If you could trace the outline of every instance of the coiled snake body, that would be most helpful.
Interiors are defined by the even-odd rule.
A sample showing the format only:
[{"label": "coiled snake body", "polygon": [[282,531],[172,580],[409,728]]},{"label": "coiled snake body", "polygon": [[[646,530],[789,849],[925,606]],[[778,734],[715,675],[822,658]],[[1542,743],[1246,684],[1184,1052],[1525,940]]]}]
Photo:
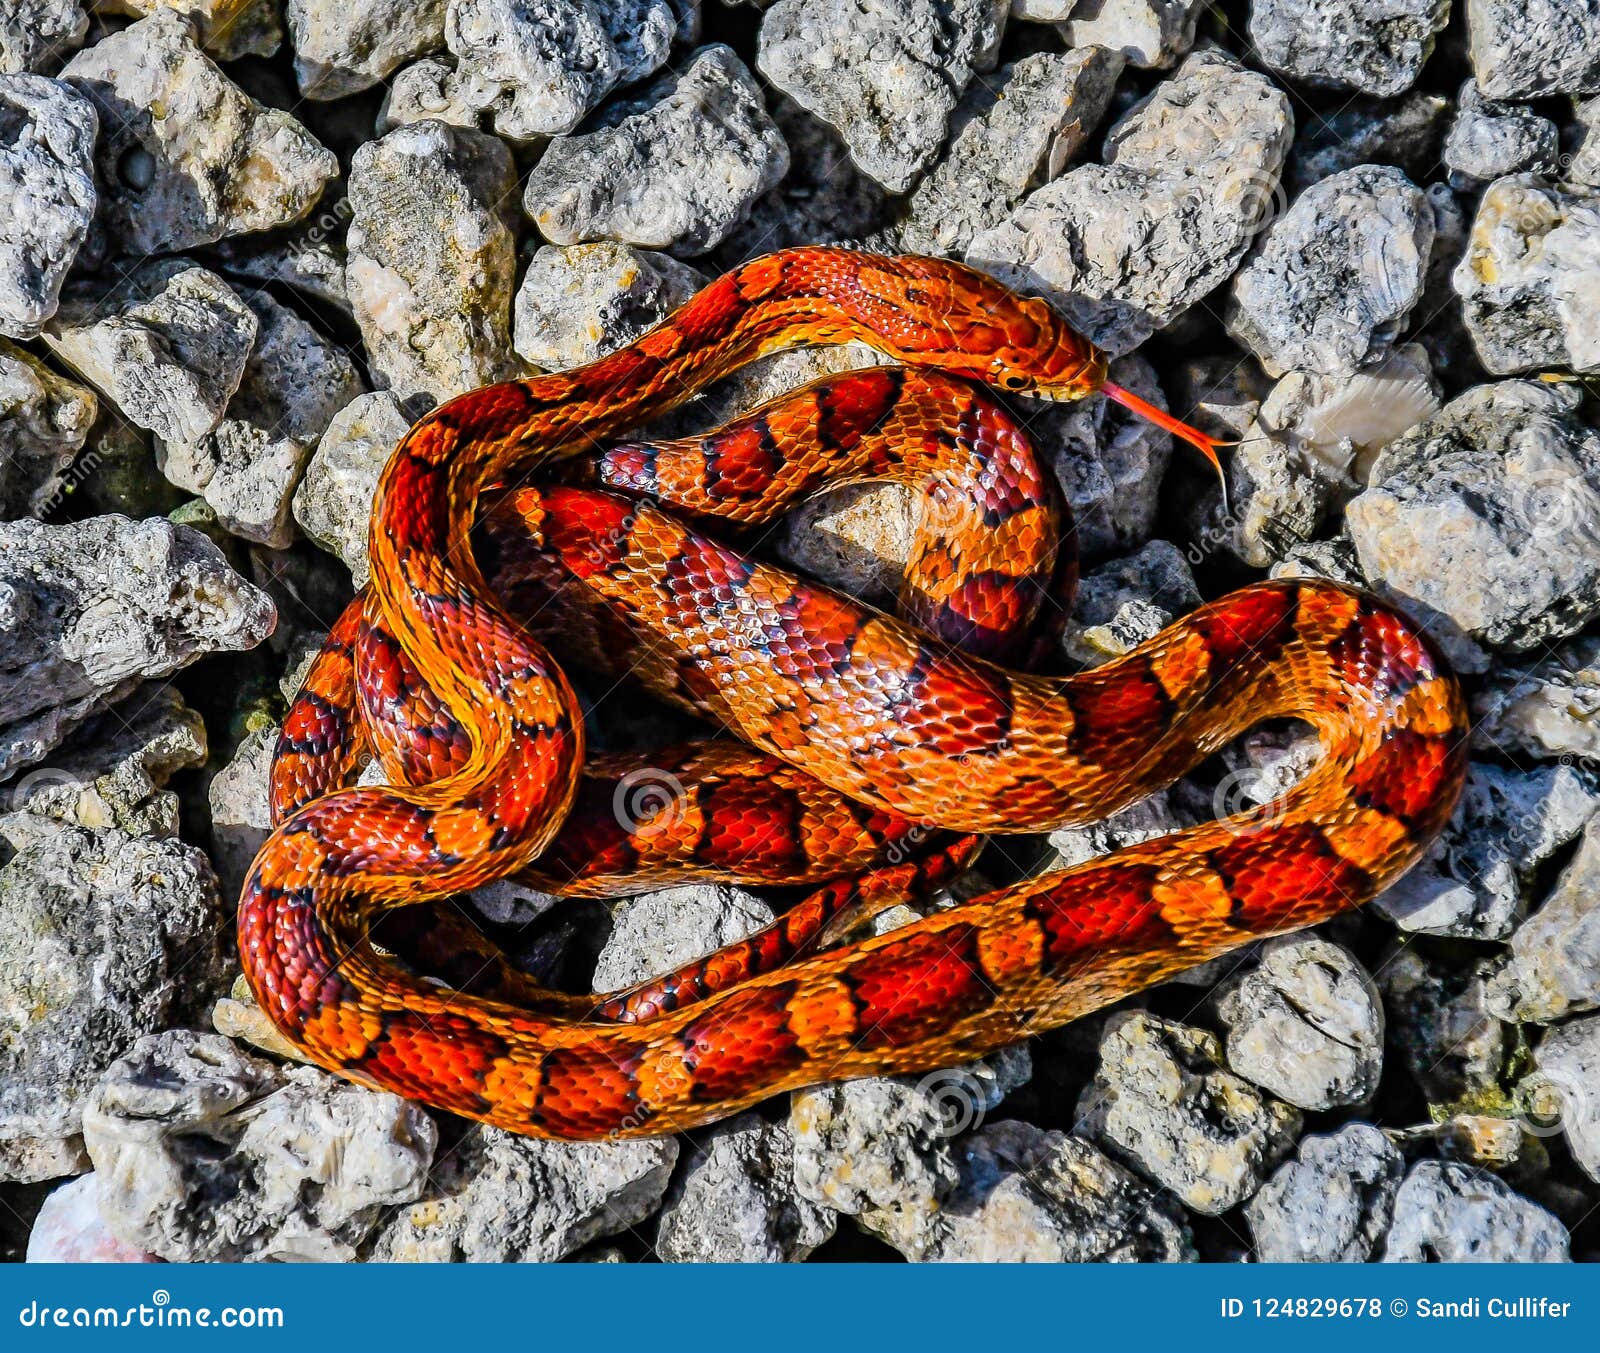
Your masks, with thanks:
[{"label": "coiled snake body", "polygon": [[[1015,422],[970,382],[1072,400],[1104,387],[1105,359],[1047,308],[955,263],[802,247],[730,271],[640,340],[582,369],[484,388],[446,403],[413,426],[386,466],[373,506],[372,585],[341,618],[286,724],[273,775],[279,824],[251,867],[237,914],[243,966],[265,1012],[309,1058],[352,1079],[522,1133],[567,1138],[650,1135],[712,1121],[780,1091],[820,1081],[944,1066],[1059,1024],[1253,939],[1315,923],[1367,900],[1411,865],[1450,814],[1463,776],[1466,718],[1459,689],[1417,627],[1370,596],[1321,580],[1258,583],[1200,608],[1120,660],[1066,679],[1011,672],[974,654],[1010,657],[1052,583],[1055,500]],[[458,926],[424,927],[423,942],[468,953],[457,977],[443,951],[419,979],[380,951],[422,904],[518,871],[574,891],[614,892],[692,876],[816,884],[808,899],[763,935],[604,1003],[541,990]],[[981,897],[873,939],[818,951],[840,924],[961,869],[979,833],[1037,831],[1095,820],[1160,788],[1263,718],[1304,718],[1320,735],[1323,757],[1264,817],[1206,824]],[[694,515],[756,521],[814,487],[821,473],[901,473],[954,514],[916,546],[901,605],[917,627],[734,552],[649,501],[674,501]],[[582,657],[626,667],[657,692],[720,723],[739,739],[665,754],[685,801],[636,824],[608,812],[626,766],[585,760],[582,723],[568,682],[532,632],[565,635]],[[862,340],[905,365],[841,378],[701,440],[591,451],[760,355],[792,345]],[[394,785],[346,788],[370,739]]]}]

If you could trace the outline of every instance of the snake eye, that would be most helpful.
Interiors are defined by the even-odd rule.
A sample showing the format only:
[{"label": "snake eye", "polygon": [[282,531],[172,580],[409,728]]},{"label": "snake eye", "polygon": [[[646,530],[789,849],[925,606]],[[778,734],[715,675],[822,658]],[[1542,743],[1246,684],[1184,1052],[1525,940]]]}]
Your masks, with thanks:
[{"label": "snake eye", "polygon": [[1031,386],[1032,382],[1030,378],[1019,373],[1008,373],[1001,378],[1002,387],[1008,390],[1017,391],[1025,390]]}]

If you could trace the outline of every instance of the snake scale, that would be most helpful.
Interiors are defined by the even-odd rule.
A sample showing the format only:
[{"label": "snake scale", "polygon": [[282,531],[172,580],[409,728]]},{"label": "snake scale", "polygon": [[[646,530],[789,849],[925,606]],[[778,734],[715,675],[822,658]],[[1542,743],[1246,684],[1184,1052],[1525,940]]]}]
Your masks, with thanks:
[{"label": "snake scale", "polygon": [[[1209,450],[1208,440],[1106,382],[1105,358],[1045,305],[949,261],[803,246],[730,270],[636,342],[578,369],[487,387],[448,401],[414,424],[386,465],[373,504],[371,583],[339,620],[287,720],[274,767],[275,829],[252,865],[237,910],[242,965],[264,1011],[305,1057],[348,1078],[520,1133],[571,1139],[640,1136],[705,1124],[784,1090],[828,1080],[946,1066],[1058,1025],[1256,938],[1317,923],[1373,897],[1413,863],[1450,815],[1464,775],[1466,715],[1459,687],[1420,628],[1372,596],[1326,580],[1263,581],[1206,604],[1108,665],[1064,678],[1012,670],[1032,624],[1074,564],[1057,550],[1061,508],[1021,428],[985,387],[1064,400],[1103,391]],[[561,891],[616,894],[692,877],[810,885],[806,898],[766,932],[607,1000],[549,992],[513,968],[475,931],[424,905],[517,872]],[[987,832],[1037,832],[1096,820],[1157,790],[1264,718],[1305,719],[1320,737],[1322,757],[1265,815],[1207,823],[991,893],[879,936],[827,948],[853,920],[961,872]],[[895,476],[921,487],[923,516],[897,619],[719,543],[702,529],[713,516],[746,530],[827,480]],[[636,822],[612,811],[631,774],[627,760],[587,758],[574,691],[536,633],[718,724],[735,738],[658,754],[682,795]],[[855,340],[898,363],[825,381],[704,437],[657,443],[615,440],[756,358],[789,347]],[[350,787],[369,749],[392,783]]]}]

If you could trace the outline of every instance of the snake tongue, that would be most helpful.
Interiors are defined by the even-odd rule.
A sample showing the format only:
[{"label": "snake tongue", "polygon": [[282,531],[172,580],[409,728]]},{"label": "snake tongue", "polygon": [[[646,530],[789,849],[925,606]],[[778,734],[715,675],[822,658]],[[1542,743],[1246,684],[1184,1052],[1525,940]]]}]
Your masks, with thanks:
[{"label": "snake tongue", "polygon": [[1174,436],[1188,442],[1202,453],[1217,473],[1226,505],[1227,487],[1226,477],[1218,452],[1219,448],[1232,444],[1211,437],[1115,383],[1104,381],[1100,388],[1102,394]]}]

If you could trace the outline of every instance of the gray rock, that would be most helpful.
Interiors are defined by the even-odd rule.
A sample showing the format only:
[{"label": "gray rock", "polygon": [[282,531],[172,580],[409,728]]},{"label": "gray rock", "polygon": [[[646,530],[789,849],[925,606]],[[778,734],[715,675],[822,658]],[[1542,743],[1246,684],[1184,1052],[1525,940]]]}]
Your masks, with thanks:
[{"label": "gray rock", "polygon": [[1170,542],[1154,540],[1127,557],[1107,563],[1086,573],[1081,579],[1062,642],[1067,656],[1086,667],[1096,666],[1125,653],[1150,638],[1200,602],[1201,597],[1184,554]]},{"label": "gray rock", "polygon": [[29,1233],[25,1263],[157,1263],[159,1258],[119,1240],[104,1223],[99,1210],[99,1176],[92,1171],[54,1189],[44,1201]]},{"label": "gray rock", "polygon": [[204,855],[192,846],[110,830],[90,831],[25,811],[0,815],[0,1013],[8,1032],[0,1054],[0,1179],[42,1180],[85,1169],[81,1132],[85,1102],[103,1070],[138,1038],[185,1018],[195,1000],[220,983],[218,937],[224,922],[215,877]]},{"label": "gray rock", "polygon": [[55,312],[61,287],[80,250],[96,212],[97,194],[93,171],[98,120],[94,106],[60,82],[30,74],[0,74],[0,200],[12,206],[0,220],[0,333],[22,339],[34,338]]},{"label": "gray rock", "polygon": [[1299,127],[1286,174],[1290,190],[1296,194],[1323,178],[1365,164],[1388,164],[1400,168],[1415,182],[1422,182],[1433,174],[1454,108],[1453,101],[1434,93],[1414,90],[1395,100],[1357,99],[1332,112],[1305,119]]},{"label": "gray rock", "polygon": [[527,177],[524,206],[546,239],[560,245],[607,238],[690,256],[712,250],[745,218],[756,199],[780,182],[789,164],[788,148],[765,108],[759,86],[729,47],[717,45],[701,49],[683,71],[663,77],[639,99],[613,106],[594,130],[554,140]]},{"label": "gray rock", "polygon": [[293,43],[297,83],[304,97],[320,100],[338,99],[371,87],[409,60],[443,48],[446,0],[288,0],[285,16]]},{"label": "gray rock", "polygon": [[69,485],[69,470],[87,438],[96,418],[98,403],[92,391],[57,374],[31,353],[0,339],[0,520],[27,515],[45,517],[64,499]]},{"label": "gray rock", "polygon": [[141,18],[168,8],[181,11],[194,28],[201,47],[216,61],[230,61],[246,56],[272,56],[283,42],[279,0],[155,0],[90,0],[90,9],[98,14],[117,14]]},{"label": "gray rock", "polygon": [[1471,60],[1478,84],[1485,97],[1496,99],[1529,98],[1561,93],[1600,94],[1600,6],[1592,0],[1468,0],[1466,8]]},{"label": "gray rock", "polygon": [[1536,759],[1569,758],[1600,764],[1600,638],[1590,636],[1573,639],[1531,666],[1499,669],[1473,697],[1474,745],[1482,750]]},{"label": "gray rock", "polygon": [[1499,375],[1545,366],[1561,366],[1583,371],[1600,370],[1600,334],[1593,322],[1595,301],[1600,292],[1600,192],[1581,188],[1558,189],[1531,175],[1517,175],[1492,182],[1480,200],[1464,256],[1453,273],[1453,285],[1462,299],[1465,322],[1483,367]]},{"label": "gray rock", "polygon": [[479,93],[470,82],[461,78],[451,59],[429,57],[415,62],[396,72],[390,80],[376,119],[376,132],[383,134],[402,126],[433,120],[473,130],[487,130],[485,110],[475,105],[473,99]]},{"label": "gray rock", "polygon": [[138,523],[110,515],[56,527],[25,520],[0,524],[0,711],[0,776],[40,759],[80,722],[131,692],[142,680],[165,677],[207,652],[252,648],[268,635],[275,618],[270,600],[230,570],[217,548],[197,532],[157,519]]},{"label": "gray rock", "polygon": [[1600,436],[1576,417],[1573,393],[1549,384],[1509,381],[1473,388],[1382,450],[1371,469],[1371,486],[1347,505],[1346,520],[1364,573],[1372,584],[1430,623],[1430,631],[1465,671],[1482,670],[1486,661],[1474,650],[1477,642],[1517,652],[1565,638],[1600,614],[1600,554],[1591,545],[1600,532]]},{"label": "gray rock", "polygon": [[1478,183],[1522,172],[1546,174],[1556,171],[1560,137],[1556,125],[1523,105],[1483,99],[1474,80],[1468,80],[1461,86],[1456,115],[1443,147],[1443,158],[1455,187],[1468,188]]},{"label": "gray rock", "polygon": [[966,259],[1021,291],[1046,294],[1087,337],[1112,353],[1124,353],[1173,320],[1232,274],[1257,230],[1276,210],[1280,173],[1293,131],[1288,99],[1265,76],[1245,70],[1220,50],[1192,53],[1179,70],[1118,122],[1107,137],[1104,165],[1082,165],[1030,194],[1004,223],[975,237]]},{"label": "gray rock", "polygon": [[926,1073],[922,1077],[867,1078],[798,1090],[791,1098],[790,1125],[794,1134],[794,1181],[800,1196],[856,1219],[859,1225],[907,1254],[919,1253],[930,1233],[929,1225],[959,1181],[959,1137],[977,1127],[1009,1092],[1029,1080],[1033,1067],[1026,1045],[1015,1045],[974,1063]]},{"label": "gray rock", "polygon": [[1432,211],[1425,197],[1400,170],[1387,166],[1365,166],[1339,173],[1307,189],[1283,216],[1269,226],[1232,285],[1226,319],[1229,332],[1253,351],[1268,374],[1281,375],[1292,368],[1328,375],[1350,375],[1365,363],[1385,357],[1421,295],[1434,232]]},{"label": "gray rock", "polygon": [[1191,1210],[1215,1216],[1242,1202],[1256,1190],[1267,1171],[1291,1148],[1300,1126],[1300,1114],[1223,1069],[1221,1045],[1210,1032],[1155,1018],[1140,1011],[1113,1016],[1104,1027],[1099,1071],[1078,1102],[1079,1132],[1096,1139],[1142,1174],[1171,1191]]},{"label": "gray rock", "polygon": [[275,282],[308,299],[348,317],[351,313],[345,277],[345,257],[342,242],[336,247],[328,237],[348,216],[348,198],[342,197],[301,227],[268,235],[242,236],[213,245],[206,256],[224,274],[259,286]]},{"label": "gray rock", "polygon": [[1532,1091],[1544,1103],[1535,1105],[1543,1110],[1538,1126],[1540,1133],[1547,1133],[1559,1126],[1579,1166],[1593,1179],[1600,1180],[1600,1046],[1600,1016],[1573,1020],[1546,1033],[1536,1051],[1537,1069],[1519,1085],[1519,1090]]},{"label": "gray rock", "polygon": [[1366,587],[1366,581],[1360,571],[1353,546],[1347,537],[1341,536],[1330,540],[1309,542],[1291,547],[1282,560],[1272,566],[1268,575],[1273,578],[1322,578],[1356,587]]},{"label": "gray rock", "polygon": [[1515,1022],[1550,1023],[1570,1015],[1600,1008],[1600,817],[1590,816],[1578,850],[1543,903],[1510,937],[1510,951],[1489,979],[1487,998],[1489,1008],[1502,1019]]},{"label": "gray rock", "polygon": [[265,1259],[349,1260],[388,1208],[413,1201],[423,1193],[438,1131],[423,1109],[394,1095],[369,1091],[307,1066],[280,1067],[242,1052],[222,1036],[177,1029],[143,1038],[106,1070],[84,1110],[84,1137],[100,1181],[102,1216],[121,1240],[173,1261]]},{"label": "gray rock", "polygon": [[381,391],[356,397],[332,418],[311,457],[292,501],[292,513],[308,537],[341,559],[350,570],[356,588],[364,586],[368,578],[368,545],[372,501],[381,471],[411,423],[392,391]]},{"label": "gray rock", "polygon": [[[670,0],[467,0],[450,0],[445,20],[445,41],[458,60],[457,99],[491,116],[497,133],[517,140],[570,132],[615,86],[641,79],[661,68],[679,31],[680,13]],[[689,5],[683,12],[696,16],[698,5]]]},{"label": "gray rock", "polygon": [[1564,177],[1572,183],[1590,187],[1600,187],[1600,97],[1579,102],[1575,109],[1572,130],[1574,144],[1570,158],[1564,156],[1565,166]]},{"label": "gray rock", "polygon": [[276,724],[247,733],[231,759],[211,777],[207,792],[210,811],[212,856],[226,896],[237,899],[250,865],[270,833],[269,773],[280,730]]},{"label": "gray rock", "polygon": [[1385,0],[1382,4],[1361,3],[1357,0],[1252,0],[1248,32],[1260,59],[1269,67],[1292,78],[1318,85],[1354,89],[1373,96],[1391,97],[1403,93],[1414,84],[1434,46],[1435,35],[1445,28],[1450,12],[1450,0]]},{"label": "gray rock", "polygon": [[1038,53],[1001,68],[993,77],[975,82],[953,114],[950,149],[916,186],[896,227],[896,245],[909,252],[958,255],[977,234],[1000,223],[1029,191],[1058,176],[1079,151],[1105,115],[1123,64],[1121,56],[1091,45],[1064,53]]},{"label": "gray rock", "polygon": [[1269,942],[1262,950],[1260,964],[1229,985],[1219,998],[1218,1015],[1226,1030],[1226,1057],[1230,1069],[1285,1101],[1311,1111],[1365,1102],[1376,1089],[1382,1069],[1383,1016],[1377,990],[1361,965],[1347,949],[1316,937],[1292,936]]},{"label": "gray rock", "polygon": [[355,152],[350,177],[351,222],[347,237],[347,286],[375,381],[405,400],[421,394],[437,401],[518,374],[510,343],[510,313],[515,271],[515,171],[508,149],[493,136],[425,121],[396,130]]},{"label": "gray rock", "polygon": [[961,1146],[957,1183],[915,1248],[906,1250],[906,1258],[935,1262],[1179,1262],[1197,1257],[1182,1209],[1087,1142],[1060,1132],[1047,1132],[1021,1122],[1005,1121],[984,1126]]},{"label": "gray rock", "polygon": [[195,442],[217,428],[240,382],[258,334],[258,317],[219,276],[184,259],[157,260],[134,271],[104,295],[69,293],[45,335],[51,350],[104,393],[130,421],[168,441]]},{"label": "gray rock", "polygon": [[1405,931],[1477,939],[1503,939],[1512,932],[1528,907],[1528,891],[1540,867],[1578,836],[1600,800],[1592,781],[1568,766],[1536,767],[1525,773],[1482,762],[1473,762],[1456,813],[1417,866],[1373,901],[1372,908]]},{"label": "gray rock", "polygon": [[94,831],[113,829],[139,836],[177,837],[179,829],[178,796],[165,788],[175,772],[204,765],[208,750],[204,722],[169,685],[140,687],[129,698],[83,726],[51,754],[49,765],[24,774],[9,791],[7,806]]},{"label": "gray rock", "polygon": [[929,0],[778,0],[762,18],[757,65],[770,82],[840,133],[859,167],[893,192],[904,192],[942,146],[951,113],[975,73],[993,68],[1006,17],[1006,0],[955,0],[941,5]]},{"label": "gray rock", "polygon": [[1552,1213],[1514,1192],[1493,1174],[1462,1164],[1423,1159],[1413,1166],[1400,1186],[1394,1202],[1394,1218],[1384,1242],[1382,1261],[1443,1263],[1568,1262],[1568,1231]]},{"label": "gray rock", "polygon": [[565,248],[543,246],[532,256],[515,299],[513,341],[519,357],[544,370],[560,370],[581,365],[622,347],[654,326],[706,284],[706,276],[671,257],[608,241]]},{"label": "gray rock", "polygon": [[97,152],[103,221],[113,248],[136,255],[176,251],[236,234],[288,224],[304,216],[339,169],[337,158],[285,112],[261,105],[233,84],[200,50],[187,19],[165,8],[77,54],[63,71],[63,78],[89,98],[99,112],[102,132]]},{"label": "gray rock", "polygon": [[1244,1214],[1252,1236],[1255,1258],[1262,1263],[1311,1262],[1366,1262],[1389,1227],[1405,1164],[1399,1151],[1384,1134],[1370,1124],[1356,1122],[1328,1136],[1308,1136],[1301,1141],[1294,1158],[1283,1164],[1245,1205]]},{"label": "gray rock", "polygon": [[292,542],[291,499],[303,467],[334,415],[365,389],[362,380],[344,351],[262,290],[243,297],[257,320],[257,336],[238,387],[216,429],[194,441],[158,442],[157,463],[170,482],[201,496],[213,510],[223,530],[273,548],[285,548]]},{"label": "gray rock", "polygon": [[716,1263],[801,1261],[834,1234],[837,1214],[797,1194],[794,1183],[794,1134],[787,1124],[769,1124],[754,1114],[745,1114],[716,1126],[692,1145],[693,1158],[672,1184],[662,1208],[655,1249],[664,1261]]},{"label": "gray rock", "polygon": [[1494,1102],[1513,1044],[1508,1029],[1489,1010],[1487,988],[1490,964],[1482,959],[1458,963],[1408,944],[1374,969],[1385,1000],[1389,1048],[1399,1055],[1404,1072],[1438,1111],[1462,1103]]},{"label": "gray rock", "polygon": [[633,1141],[567,1142],[521,1137],[489,1127],[471,1132],[456,1149],[438,1160],[422,1201],[400,1210],[373,1240],[370,1258],[386,1262],[552,1262],[566,1257],[598,1238],[631,1228],[656,1211],[668,1187],[680,1149],[676,1138],[660,1137]]},{"label": "gray rock", "polygon": [[13,0],[0,15],[0,73],[36,72],[44,74],[53,73],[69,55],[80,46],[88,30],[89,20],[81,0]]},{"label": "gray rock", "polygon": [[1051,869],[1067,868],[1176,831],[1193,824],[1193,819],[1176,807],[1168,790],[1159,792],[1088,826],[1060,829],[1050,834],[1049,843],[1058,856],[1050,865]]},{"label": "gray rock", "polygon": [[1131,66],[1168,69],[1193,48],[1196,28],[1205,6],[1197,0],[1103,0],[1086,6],[1075,0],[1012,0],[1012,14],[1019,18],[1056,18],[1062,20],[1060,30],[1070,46],[1077,48],[1098,45],[1121,54]]},{"label": "gray rock", "polygon": [[[611,935],[596,962],[592,987],[598,994],[624,988],[742,939],[774,920],[775,914],[767,903],[738,888],[695,884],[647,893],[615,903]],[[648,788],[642,780],[640,794]]]}]

